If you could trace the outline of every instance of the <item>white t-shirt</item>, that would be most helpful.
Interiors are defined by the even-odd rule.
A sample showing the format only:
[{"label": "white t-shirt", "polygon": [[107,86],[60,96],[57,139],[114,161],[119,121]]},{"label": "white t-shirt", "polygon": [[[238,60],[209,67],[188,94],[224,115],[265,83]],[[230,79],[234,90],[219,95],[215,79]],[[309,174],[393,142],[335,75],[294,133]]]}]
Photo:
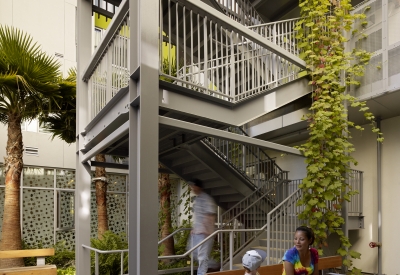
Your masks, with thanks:
[{"label": "white t-shirt", "polygon": [[216,209],[216,205],[212,197],[205,192],[201,192],[195,199],[193,209],[194,215],[193,234],[203,234],[207,232],[214,232],[214,224],[207,223],[205,218],[210,215],[215,215],[217,211]]}]

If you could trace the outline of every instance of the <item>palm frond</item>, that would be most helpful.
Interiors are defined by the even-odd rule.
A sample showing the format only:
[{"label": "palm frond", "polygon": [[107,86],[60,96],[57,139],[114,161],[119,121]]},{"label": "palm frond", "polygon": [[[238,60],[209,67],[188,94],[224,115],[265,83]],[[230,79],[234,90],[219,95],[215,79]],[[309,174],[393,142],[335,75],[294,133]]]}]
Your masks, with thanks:
[{"label": "palm frond", "polygon": [[3,103],[0,112],[7,116],[9,114],[17,114],[23,119],[29,119],[37,116],[44,111],[45,105],[41,104],[47,100],[54,100],[61,97],[60,87],[57,82],[57,78],[60,73],[59,70],[60,65],[56,59],[43,52],[38,44],[33,42],[33,39],[27,34],[15,28],[0,25],[0,103]]}]

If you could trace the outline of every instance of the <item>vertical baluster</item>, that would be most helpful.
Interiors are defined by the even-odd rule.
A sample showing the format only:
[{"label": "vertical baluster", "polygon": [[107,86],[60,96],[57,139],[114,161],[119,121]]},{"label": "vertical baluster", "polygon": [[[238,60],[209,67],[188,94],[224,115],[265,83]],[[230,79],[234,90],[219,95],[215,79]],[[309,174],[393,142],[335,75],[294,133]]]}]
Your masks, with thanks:
[{"label": "vertical baluster", "polygon": [[[197,47],[198,71],[198,77],[197,81],[199,86],[203,86],[204,88],[204,80],[202,84],[201,81],[201,75],[202,71],[200,55],[201,40],[200,39],[200,16],[201,15],[197,14],[197,44],[196,42]],[[202,91],[201,91],[199,92],[204,92]],[[204,76],[204,73],[203,74]]]},{"label": "vertical baluster", "polygon": [[[159,68],[160,72],[164,73],[162,64],[164,56],[163,55],[163,24],[164,20],[163,9],[164,11],[163,5],[163,1],[160,1],[160,5],[159,16],[160,17],[159,22],[160,33],[159,34],[159,54],[160,58],[159,63]],[[130,38],[128,35],[128,39],[130,40]]]},{"label": "vertical baluster", "polygon": [[[191,43],[190,48],[191,46],[190,64],[190,70],[189,72],[191,76],[191,81],[193,84],[194,78],[194,63],[195,65],[193,58],[194,53],[193,52],[193,37],[194,35],[190,35]],[[193,10],[190,10],[190,26],[191,32],[189,33],[193,34],[194,29],[193,26]],[[193,86],[190,86],[190,88],[193,88]]]},{"label": "vertical baluster", "polygon": [[176,44],[175,48],[176,52],[176,60],[175,58],[176,66],[176,73],[175,77],[178,78],[179,78],[179,68],[180,64],[179,53],[179,40],[180,42],[179,31],[180,27],[179,26],[179,9],[178,11],[179,3],[177,2],[175,3],[176,9],[175,26],[176,40]]},{"label": "vertical baluster", "polygon": [[186,78],[187,64],[186,55],[187,57],[186,46],[186,8],[184,5],[183,9],[183,13],[182,17],[183,23],[183,57],[184,61],[183,68],[183,77],[184,81],[183,83],[184,87],[187,87],[186,83],[187,79]]},{"label": "vertical baluster", "polygon": [[172,56],[171,55],[171,38],[172,34],[171,29],[171,0],[168,0],[168,75],[170,76],[172,75],[171,66],[172,66],[171,61]]}]

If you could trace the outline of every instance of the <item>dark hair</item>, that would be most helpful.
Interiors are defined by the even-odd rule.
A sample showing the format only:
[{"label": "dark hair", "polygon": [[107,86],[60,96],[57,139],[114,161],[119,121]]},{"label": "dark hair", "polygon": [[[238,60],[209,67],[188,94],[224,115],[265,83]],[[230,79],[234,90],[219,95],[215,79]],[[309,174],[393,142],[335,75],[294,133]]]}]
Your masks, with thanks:
[{"label": "dark hair", "polygon": [[314,243],[315,237],[313,230],[309,227],[305,226],[301,226],[297,228],[296,227],[296,232],[299,231],[305,232],[306,236],[310,241],[311,239],[310,245],[312,245]]},{"label": "dark hair", "polygon": [[193,185],[199,187],[199,188],[203,189],[203,184],[201,180],[197,179],[193,179],[187,183],[189,183],[189,185]]}]

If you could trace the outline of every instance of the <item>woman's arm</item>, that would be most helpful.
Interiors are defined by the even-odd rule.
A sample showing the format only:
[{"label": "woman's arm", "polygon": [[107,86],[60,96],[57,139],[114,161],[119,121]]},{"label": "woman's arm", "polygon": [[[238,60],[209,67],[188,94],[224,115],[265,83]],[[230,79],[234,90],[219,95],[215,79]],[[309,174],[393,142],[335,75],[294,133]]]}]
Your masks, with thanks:
[{"label": "woman's arm", "polygon": [[[288,261],[284,261],[284,269],[286,273],[284,274],[289,275],[294,275],[294,268],[293,264]],[[314,273],[313,275],[315,275]]]},{"label": "woman's arm", "polygon": [[317,262],[315,265],[314,263],[314,270],[313,275],[319,275],[318,264]]}]

